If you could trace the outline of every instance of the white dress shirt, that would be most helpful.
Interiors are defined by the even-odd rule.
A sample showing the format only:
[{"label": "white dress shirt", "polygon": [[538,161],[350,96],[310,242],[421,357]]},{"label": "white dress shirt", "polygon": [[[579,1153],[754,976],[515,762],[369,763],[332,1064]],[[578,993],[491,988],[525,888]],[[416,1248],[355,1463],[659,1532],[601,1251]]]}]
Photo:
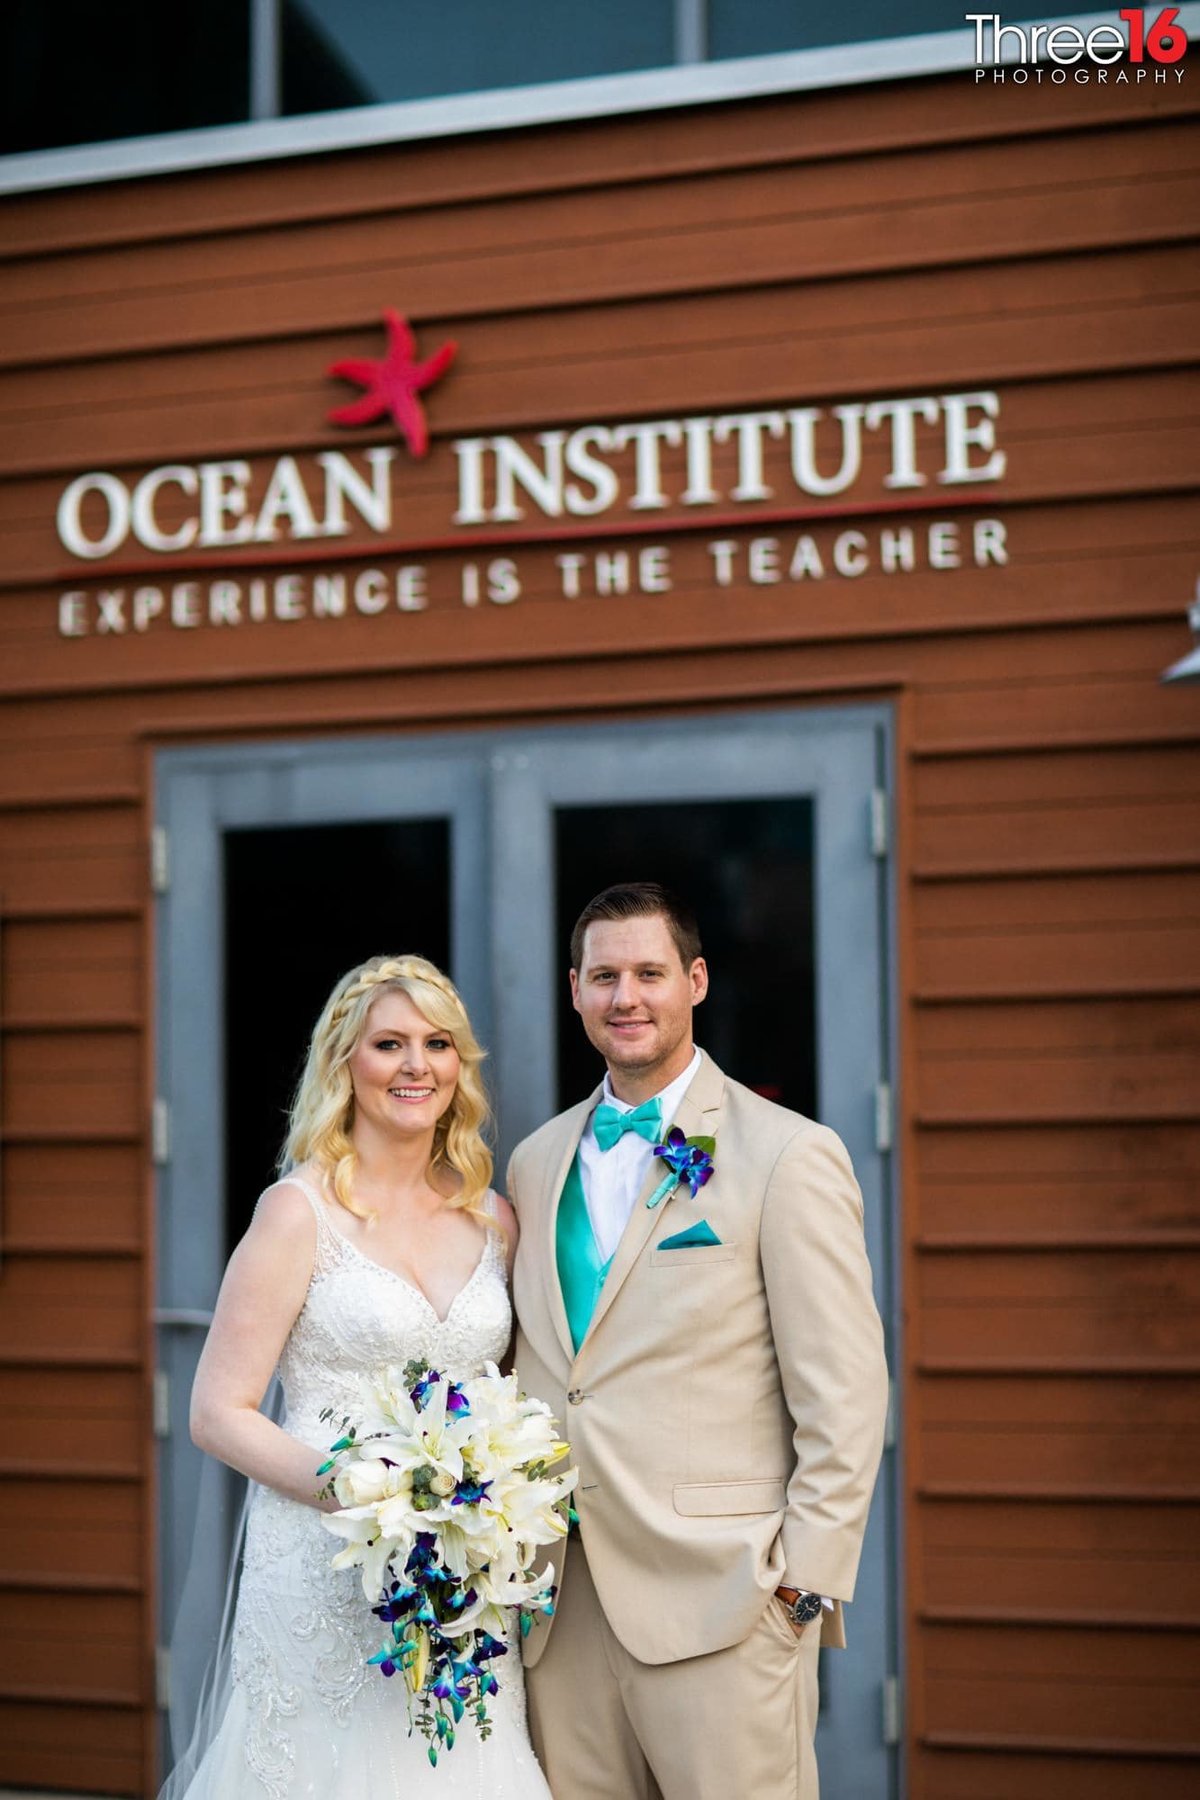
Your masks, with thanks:
[{"label": "white dress shirt", "polygon": [[[627,1131],[608,1151],[600,1149],[590,1119],[580,1141],[580,1171],[591,1225],[601,1257],[607,1261],[614,1252],[635,1205],[653,1159],[653,1145],[633,1130]],[[661,1105],[663,1138],[701,1062],[700,1051],[696,1049],[687,1068],[657,1095]],[[609,1104],[621,1113],[636,1110],[615,1095],[606,1071],[601,1102]]]}]

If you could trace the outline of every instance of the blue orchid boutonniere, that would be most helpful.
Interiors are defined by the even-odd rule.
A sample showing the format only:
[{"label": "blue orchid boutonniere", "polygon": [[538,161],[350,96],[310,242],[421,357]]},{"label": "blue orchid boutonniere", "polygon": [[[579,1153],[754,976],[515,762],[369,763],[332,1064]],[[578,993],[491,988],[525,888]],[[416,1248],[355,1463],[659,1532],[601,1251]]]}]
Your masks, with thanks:
[{"label": "blue orchid boutonniere", "polygon": [[712,1176],[714,1169],[715,1138],[708,1136],[687,1137],[679,1127],[672,1127],[663,1143],[654,1146],[653,1155],[664,1160],[669,1171],[646,1202],[647,1209],[653,1209],[683,1181],[687,1182],[693,1198]]}]

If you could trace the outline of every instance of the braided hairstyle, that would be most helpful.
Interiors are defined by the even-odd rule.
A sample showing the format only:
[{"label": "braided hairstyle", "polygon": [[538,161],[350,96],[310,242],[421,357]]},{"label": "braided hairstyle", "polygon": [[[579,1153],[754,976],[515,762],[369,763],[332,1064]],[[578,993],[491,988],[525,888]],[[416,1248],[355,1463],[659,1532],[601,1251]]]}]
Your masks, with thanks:
[{"label": "braided hairstyle", "polygon": [[330,1181],[337,1201],[355,1216],[368,1218],[351,1199],[358,1158],[350,1134],[355,1112],[349,1063],[363,1035],[371,1006],[381,993],[390,989],[403,993],[432,1026],[451,1035],[461,1063],[455,1095],[436,1125],[430,1170],[453,1169],[462,1177],[461,1191],[447,1203],[467,1210],[492,1227],[496,1224],[481,1206],[490,1182],[494,1162],[483,1136],[491,1116],[480,1071],[486,1053],[474,1035],[463,1001],[448,977],[429,961],[418,956],[376,956],[339,978],[316,1024],[289,1118],[289,1126],[278,1164],[280,1173],[313,1162]]}]

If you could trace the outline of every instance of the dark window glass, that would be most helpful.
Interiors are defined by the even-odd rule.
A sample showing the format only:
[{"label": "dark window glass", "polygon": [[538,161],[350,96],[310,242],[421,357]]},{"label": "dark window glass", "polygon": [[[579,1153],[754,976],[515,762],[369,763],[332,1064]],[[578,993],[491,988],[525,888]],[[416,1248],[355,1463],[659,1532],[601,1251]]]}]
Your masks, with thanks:
[{"label": "dark window glass", "polygon": [[228,1243],[232,1246],[245,1230],[256,1197],[272,1181],[291,1101],[314,1024],[336,979],[352,966],[376,954],[422,954],[449,971],[450,834],[448,820],[438,819],[232,831],[225,836],[225,1134]]},{"label": "dark window glass", "polygon": [[[862,0],[850,9],[815,6],[801,0],[709,0],[708,55],[714,60],[948,31],[962,32],[965,47],[973,45],[974,26],[966,23],[965,15],[970,9],[959,0],[911,0],[905,5],[888,4],[886,0]],[[1032,0],[1027,5],[1001,11],[1004,23],[1045,18],[1048,10]]]},{"label": "dark window glass", "polygon": [[283,112],[287,114],[515,86],[669,65],[674,61],[674,0],[606,0],[604,5],[570,5],[561,0],[457,0],[403,0],[284,0]]},{"label": "dark window glass", "polygon": [[244,121],[249,115],[249,0],[203,0],[203,4],[170,4],[160,0],[8,0],[0,17],[0,153],[14,153]]},{"label": "dark window glass", "polygon": [[711,988],[696,1016],[695,1037],[729,1074],[775,1101],[813,1117],[817,1110],[815,1027],[813,897],[813,805],[809,799],[783,799],[566,808],[556,814],[556,945],[562,946],[558,1036],[558,1104],[564,1107],[584,1097],[604,1072],[571,1005],[565,971],[570,931],[583,906],[605,886],[625,880],[656,880],[684,894],[697,911]]}]

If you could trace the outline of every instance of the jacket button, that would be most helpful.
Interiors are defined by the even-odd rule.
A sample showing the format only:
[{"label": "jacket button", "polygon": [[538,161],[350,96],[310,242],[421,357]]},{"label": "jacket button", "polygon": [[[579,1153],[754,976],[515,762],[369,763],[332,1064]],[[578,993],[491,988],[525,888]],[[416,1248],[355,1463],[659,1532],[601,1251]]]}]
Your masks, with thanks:
[{"label": "jacket button", "polygon": [[567,1392],[567,1400],[572,1405],[577,1405],[581,1403],[584,1397],[582,1390],[574,1388]]}]

